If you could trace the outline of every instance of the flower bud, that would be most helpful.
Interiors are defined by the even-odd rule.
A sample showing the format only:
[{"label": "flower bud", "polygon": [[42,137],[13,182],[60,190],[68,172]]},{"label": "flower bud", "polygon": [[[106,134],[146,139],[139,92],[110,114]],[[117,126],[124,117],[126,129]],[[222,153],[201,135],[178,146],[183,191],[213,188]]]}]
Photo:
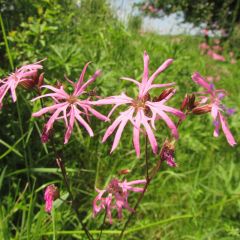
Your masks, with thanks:
[{"label": "flower bud", "polygon": [[34,72],[34,73],[23,81],[22,81],[18,84],[28,90],[30,90],[34,88],[36,85],[39,89],[43,84],[44,78],[44,73],[41,73],[39,76],[37,71]]},{"label": "flower bud", "polygon": [[117,172],[119,173],[117,174],[121,175],[125,175],[131,172],[131,170],[127,169],[123,169]]},{"label": "flower bud", "polygon": [[155,102],[161,101],[162,100],[166,98],[171,94],[175,92],[175,89],[173,88],[168,88],[164,90],[159,96],[160,97],[155,98],[154,101]]},{"label": "flower bud", "polygon": [[38,79],[37,87],[39,88],[43,85],[44,81],[44,73],[41,73]]},{"label": "flower bud", "polygon": [[186,94],[182,102],[180,109],[182,111],[188,106],[189,102],[189,96],[190,95]]},{"label": "flower bud", "polygon": [[194,108],[196,107],[197,103],[196,101],[195,103],[195,95],[193,94],[190,95],[186,94],[181,106],[180,110],[182,111],[186,109],[190,111]]},{"label": "flower bud", "polygon": [[192,110],[195,106],[196,107],[197,102],[196,104],[195,99],[195,95],[193,94],[189,96],[188,110]]},{"label": "flower bud", "polygon": [[211,104],[207,104],[202,106],[196,107],[192,110],[192,113],[197,115],[204,114],[210,112],[212,108]]}]

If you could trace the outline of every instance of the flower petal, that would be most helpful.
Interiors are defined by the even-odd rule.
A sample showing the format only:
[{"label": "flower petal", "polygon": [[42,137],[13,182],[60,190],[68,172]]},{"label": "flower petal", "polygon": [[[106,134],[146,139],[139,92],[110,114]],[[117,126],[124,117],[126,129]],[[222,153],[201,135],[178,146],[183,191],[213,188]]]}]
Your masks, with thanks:
[{"label": "flower petal", "polygon": [[222,129],[224,133],[229,144],[232,146],[236,145],[236,142],[232,134],[229,129],[225,119],[222,115],[223,114],[219,113],[219,117],[221,122]]}]

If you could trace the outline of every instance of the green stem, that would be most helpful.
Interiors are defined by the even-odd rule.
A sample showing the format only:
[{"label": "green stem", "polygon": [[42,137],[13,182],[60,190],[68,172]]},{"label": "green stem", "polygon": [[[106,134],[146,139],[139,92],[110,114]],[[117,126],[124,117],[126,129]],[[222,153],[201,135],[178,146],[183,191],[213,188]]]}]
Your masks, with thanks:
[{"label": "green stem", "polygon": [[[54,154],[55,154],[57,164],[61,171],[63,179],[63,181],[66,187],[68,192],[71,199],[71,203],[72,208],[76,214],[77,217],[83,229],[89,240],[94,240],[93,236],[91,234],[84,223],[81,218],[81,215],[78,209],[75,205],[75,202],[74,197],[71,190],[67,176],[66,169],[64,163],[61,158],[56,148],[56,145],[53,136],[50,136],[50,142],[52,146]],[[40,103],[42,108],[44,108],[44,104],[43,99],[40,99]],[[37,92],[39,96],[41,95],[41,91],[39,90],[37,90]],[[46,118],[44,115],[44,120],[46,123]]]},{"label": "green stem", "polygon": [[[167,139],[167,137],[165,140],[161,148],[160,153],[160,158],[157,162],[156,166],[151,170],[150,175],[149,172],[148,153],[147,144],[148,144],[147,140],[147,136],[145,136],[145,153],[146,171],[146,183],[144,187],[143,191],[139,197],[136,204],[135,205],[134,210],[129,216],[120,234],[119,239],[120,240],[121,240],[125,232],[127,232],[126,229],[129,223],[136,212],[137,209],[144,196],[147,189],[152,180],[156,175],[159,171],[164,160],[164,159],[161,158],[162,154],[162,152],[164,149],[164,144]],[[182,120],[179,120],[176,125],[177,127],[178,128],[182,122]],[[186,115],[190,114],[187,111]]]},{"label": "green stem", "polygon": [[5,29],[4,24],[2,19],[2,15],[0,13],[0,23],[3,35],[3,37],[7,53],[9,62],[11,67],[12,71],[14,70],[14,66],[10,51],[8,43]]},{"label": "green stem", "polygon": [[120,234],[119,239],[120,240],[121,240],[127,227],[138,207],[143,198],[146,191],[152,179],[153,178],[149,177],[149,165],[148,146],[148,142],[147,135],[145,135],[145,158],[146,176],[146,183],[142,192],[138,199],[136,205],[135,203],[134,211],[132,211],[124,225],[124,226]]},{"label": "green stem", "polygon": [[103,221],[101,226],[100,233],[98,239],[99,240],[100,240],[102,235],[103,229],[105,222],[107,214],[107,210],[105,210],[105,213]]}]

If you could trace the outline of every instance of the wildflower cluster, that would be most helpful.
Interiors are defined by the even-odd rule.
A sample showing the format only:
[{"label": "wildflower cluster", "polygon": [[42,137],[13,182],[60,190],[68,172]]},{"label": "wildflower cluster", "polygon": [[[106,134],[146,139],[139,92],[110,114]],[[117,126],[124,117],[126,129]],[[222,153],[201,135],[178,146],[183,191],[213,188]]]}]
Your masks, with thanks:
[{"label": "wildflower cluster", "polygon": [[[192,76],[192,80],[205,90],[186,95],[179,110],[168,105],[168,101],[176,94],[175,83],[154,83],[157,77],[173,63],[173,59],[168,59],[160,65],[153,74],[149,74],[149,63],[150,59],[146,51],[143,53],[143,72],[141,81],[127,77],[121,78],[135,84],[138,92],[137,97],[131,97],[124,93],[107,97],[95,96],[97,91],[93,90],[87,91],[87,87],[97,79],[102,71],[98,70],[85,82],[84,77],[89,64],[85,65],[77,82],[75,82],[67,78],[66,81],[72,86],[72,91],[68,91],[64,84],[50,85],[43,85],[43,73],[39,74],[39,70],[43,70],[42,61],[21,67],[7,77],[0,80],[0,106],[3,106],[3,99],[9,90],[14,102],[17,100],[16,89],[19,85],[29,89],[35,88],[38,95],[32,101],[40,100],[42,108],[38,111],[32,114],[33,117],[40,117],[44,116],[45,124],[43,128],[41,139],[45,144],[49,139],[53,140],[54,134],[53,128],[56,121],[63,121],[65,126],[64,144],[68,143],[74,128],[74,124],[81,124],[92,138],[94,134],[90,124],[90,117],[93,116],[105,122],[109,122],[116,109],[121,106],[125,108],[113,121],[107,129],[101,141],[104,142],[115,132],[113,143],[111,149],[111,153],[115,150],[119,144],[124,128],[129,124],[131,125],[133,134],[133,145],[138,159],[141,155],[141,148],[140,139],[141,135],[145,135],[146,143],[145,149],[147,152],[147,143],[149,142],[153,153],[158,159],[156,166],[152,167],[150,175],[149,170],[148,160],[146,156],[146,179],[129,181],[118,178],[113,178],[104,190],[95,189],[98,193],[93,202],[93,215],[94,217],[103,210],[111,224],[113,221],[112,212],[116,210],[118,218],[122,218],[124,208],[132,214],[133,214],[142,198],[148,186],[160,167],[162,162],[166,162],[171,167],[176,167],[175,156],[175,147],[176,141],[179,137],[178,127],[189,114],[199,115],[209,113],[211,114],[213,121],[215,137],[219,136],[220,125],[229,145],[234,146],[236,142],[230,130],[226,121],[226,117],[233,114],[234,110],[226,107],[223,103],[223,99],[229,94],[223,89],[216,89],[213,83],[213,78],[206,80],[196,71]],[[44,196],[46,212],[51,212],[54,202],[60,195],[57,186],[50,185],[46,188]],[[156,127],[156,121],[163,121],[171,132],[171,136],[166,138],[162,146],[159,147],[156,134],[158,130]],[[64,181],[69,193],[72,203],[74,202],[73,195],[70,189],[67,178],[66,170],[62,161],[56,154],[57,163],[62,173]],[[137,203],[132,209],[129,204],[129,196],[132,191],[141,194]],[[107,117],[94,108],[104,105],[113,105]],[[159,94],[153,95],[152,89],[163,89]],[[91,235],[86,228],[86,226],[81,222],[87,235],[91,240]],[[206,45],[200,47],[205,51],[213,51]],[[50,104],[44,106],[44,99],[50,99]],[[131,171],[125,169],[121,171],[121,174],[127,174]],[[175,123],[170,115],[176,117],[178,121]],[[135,185],[140,185],[143,187],[135,187]],[[220,48],[213,50],[220,51]],[[215,55],[210,55],[214,58]]]}]

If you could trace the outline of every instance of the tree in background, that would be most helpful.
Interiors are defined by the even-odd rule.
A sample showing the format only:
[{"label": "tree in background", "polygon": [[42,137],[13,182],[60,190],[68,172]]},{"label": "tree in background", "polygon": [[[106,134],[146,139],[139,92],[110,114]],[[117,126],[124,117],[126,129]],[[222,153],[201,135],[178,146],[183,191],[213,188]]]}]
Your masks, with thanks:
[{"label": "tree in background", "polygon": [[169,15],[175,13],[182,12],[184,15],[184,21],[193,23],[194,26],[198,26],[203,27],[212,31],[221,30],[222,38],[229,38],[233,33],[235,26],[240,23],[240,0],[216,0],[214,1],[204,0],[148,0],[140,3],[140,9],[146,14],[156,17],[161,17],[163,12],[163,15]]}]

